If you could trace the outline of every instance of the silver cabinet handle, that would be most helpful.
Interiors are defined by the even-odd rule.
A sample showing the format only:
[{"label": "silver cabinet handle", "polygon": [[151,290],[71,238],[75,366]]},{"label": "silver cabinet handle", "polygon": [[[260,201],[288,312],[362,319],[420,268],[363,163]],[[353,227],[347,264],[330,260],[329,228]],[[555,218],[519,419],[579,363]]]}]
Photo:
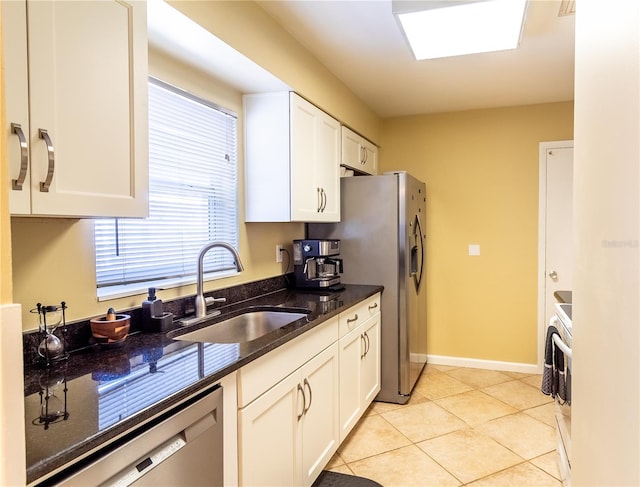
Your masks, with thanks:
[{"label": "silver cabinet handle", "polygon": [[50,137],[46,129],[39,129],[39,138],[44,140],[46,144],[47,148],[48,160],[48,169],[46,179],[40,183],[40,192],[49,192],[50,185],[53,179],[55,167],[55,157],[54,148]]},{"label": "silver cabinet handle", "polygon": [[361,360],[366,356],[367,352],[366,340],[364,334],[361,334],[360,336],[362,347],[361,345],[361,349],[362,351],[360,356]]},{"label": "silver cabinet handle", "polygon": [[17,179],[12,179],[12,189],[14,190],[21,191],[27,174],[28,166],[28,145],[24,133],[20,124],[15,123],[11,123],[11,133],[17,135],[20,145],[20,171]]},{"label": "silver cabinet handle", "polygon": [[358,320],[358,314],[356,313],[354,318],[347,318],[347,323],[350,323]]},{"label": "silver cabinet handle", "polygon": [[365,355],[365,357],[368,353],[370,349],[370,340],[367,332],[365,332],[364,335],[366,344]]},{"label": "silver cabinet handle", "polygon": [[556,271],[554,270],[549,273],[549,277],[554,280],[556,280],[558,277],[558,275]]},{"label": "silver cabinet handle", "polygon": [[367,331],[360,335],[362,336],[360,338],[364,345],[364,352],[362,353],[360,358],[363,359],[368,353],[370,349],[370,342]]},{"label": "silver cabinet handle", "polygon": [[320,213],[324,212],[324,211],[326,207],[327,198],[326,197],[326,193],[322,187],[317,187],[318,199],[318,203],[317,212]]},{"label": "silver cabinet handle", "polygon": [[303,402],[302,407],[302,411],[298,414],[297,415],[297,419],[300,420],[306,411],[307,410],[306,405],[306,397],[302,386],[298,383],[297,386],[297,391],[301,393],[302,395]]},{"label": "silver cabinet handle", "polygon": [[[307,378],[305,378],[303,382],[304,386],[308,389],[309,393],[309,401],[307,406],[305,407],[303,412],[306,414],[310,408],[312,403],[312,391],[310,385],[310,384]],[[305,402],[306,404],[306,400],[305,398]]]}]

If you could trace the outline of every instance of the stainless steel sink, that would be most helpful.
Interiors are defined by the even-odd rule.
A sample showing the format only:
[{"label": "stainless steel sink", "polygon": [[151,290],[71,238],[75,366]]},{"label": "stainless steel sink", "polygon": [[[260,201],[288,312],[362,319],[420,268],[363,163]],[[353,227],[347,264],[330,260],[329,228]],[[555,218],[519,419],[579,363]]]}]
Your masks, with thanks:
[{"label": "stainless steel sink", "polygon": [[243,313],[221,321],[217,321],[211,324],[183,334],[172,332],[168,334],[169,338],[195,342],[218,343],[242,343],[252,341],[302,318],[306,317],[309,311],[296,309],[296,311],[274,310],[248,310]]}]

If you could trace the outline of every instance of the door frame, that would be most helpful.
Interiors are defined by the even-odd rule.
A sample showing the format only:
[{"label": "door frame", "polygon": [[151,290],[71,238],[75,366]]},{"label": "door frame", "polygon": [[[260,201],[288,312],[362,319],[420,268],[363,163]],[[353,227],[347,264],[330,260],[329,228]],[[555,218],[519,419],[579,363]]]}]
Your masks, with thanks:
[{"label": "door frame", "polygon": [[538,327],[538,334],[537,346],[538,358],[537,363],[540,374],[542,373],[544,361],[544,349],[546,326],[545,294],[546,272],[545,266],[546,260],[546,186],[547,170],[546,161],[547,151],[551,149],[570,148],[574,147],[574,140],[562,140],[558,141],[539,142],[539,198],[538,221],[538,311],[537,315]]}]

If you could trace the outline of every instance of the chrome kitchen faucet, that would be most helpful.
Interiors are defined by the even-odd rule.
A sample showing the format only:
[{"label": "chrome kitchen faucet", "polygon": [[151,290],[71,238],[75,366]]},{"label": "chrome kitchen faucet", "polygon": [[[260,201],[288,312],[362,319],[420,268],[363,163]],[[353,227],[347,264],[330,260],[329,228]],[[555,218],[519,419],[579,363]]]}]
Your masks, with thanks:
[{"label": "chrome kitchen faucet", "polygon": [[229,244],[223,241],[215,241],[205,245],[201,250],[198,257],[197,272],[196,294],[194,306],[195,306],[195,319],[206,317],[206,311],[207,305],[216,302],[224,301],[224,298],[217,299],[213,298],[204,298],[203,293],[203,263],[205,254],[213,248],[220,247],[224,248],[231,252],[234,258],[237,271],[241,273],[244,269],[237,250]]}]

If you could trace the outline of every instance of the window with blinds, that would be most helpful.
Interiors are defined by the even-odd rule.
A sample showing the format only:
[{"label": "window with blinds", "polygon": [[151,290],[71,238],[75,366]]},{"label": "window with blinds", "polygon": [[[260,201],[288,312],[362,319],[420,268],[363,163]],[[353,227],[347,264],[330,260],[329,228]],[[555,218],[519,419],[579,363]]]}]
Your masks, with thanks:
[{"label": "window with blinds", "polygon": [[[214,105],[152,78],[149,82],[149,217],[145,219],[107,219],[95,221],[96,266],[98,297],[113,297],[141,292],[149,286],[166,287],[195,281],[198,254],[203,245],[214,240],[222,240],[238,248],[237,187],[237,121],[235,115]],[[235,272],[233,257],[225,249],[213,249],[206,254],[204,269],[208,278],[225,276]]]}]

